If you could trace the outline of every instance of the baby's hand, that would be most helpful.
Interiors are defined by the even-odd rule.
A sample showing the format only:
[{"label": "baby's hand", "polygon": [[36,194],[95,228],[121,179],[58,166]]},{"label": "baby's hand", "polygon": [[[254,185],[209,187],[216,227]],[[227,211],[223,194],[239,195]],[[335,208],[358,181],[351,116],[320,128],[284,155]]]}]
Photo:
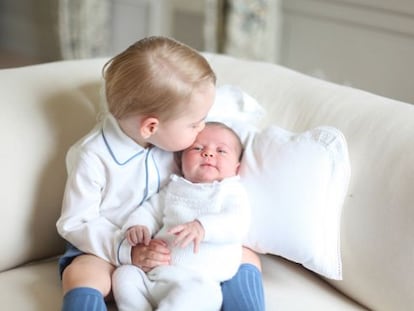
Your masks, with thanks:
[{"label": "baby's hand", "polygon": [[142,243],[148,246],[151,239],[151,236],[149,231],[147,227],[145,226],[135,225],[137,226],[130,227],[126,232],[126,237],[131,246],[135,246],[138,244]]},{"label": "baby's hand", "polygon": [[194,244],[194,253],[198,252],[200,243],[204,238],[204,228],[198,220],[196,220],[180,225],[174,227],[169,230],[169,233],[176,235],[176,237],[174,241],[174,245],[179,246],[183,248],[190,244],[192,241]]}]

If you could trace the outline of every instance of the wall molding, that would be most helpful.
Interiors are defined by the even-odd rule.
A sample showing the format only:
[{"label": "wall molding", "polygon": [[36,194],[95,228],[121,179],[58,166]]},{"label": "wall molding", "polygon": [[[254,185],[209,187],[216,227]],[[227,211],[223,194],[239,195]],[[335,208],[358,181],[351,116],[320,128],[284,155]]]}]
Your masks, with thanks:
[{"label": "wall molding", "polygon": [[338,23],[348,23],[355,26],[368,27],[382,31],[392,32],[401,35],[405,35],[414,36],[414,2],[401,6],[396,5],[394,0],[391,5],[383,1],[361,0],[362,1],[350,0],[338,0],[334,1],[320,0],[285,0],[282,4],[283,13],[286,14],[308,16],[314,18],[326,19]]}]

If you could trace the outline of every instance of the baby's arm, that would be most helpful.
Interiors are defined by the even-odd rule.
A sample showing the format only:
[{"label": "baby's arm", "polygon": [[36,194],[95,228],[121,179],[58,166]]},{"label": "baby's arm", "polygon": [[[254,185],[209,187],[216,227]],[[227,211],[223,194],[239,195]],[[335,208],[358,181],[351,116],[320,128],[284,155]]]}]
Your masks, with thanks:
[{"label": "baby's arm", "polygon": [[184,248],[192,242],[194,243],[194,253],[197,253],[201,242],[204,238],[205,231],[203,225],[197,220],[193,220],[195,221],[188,222],[174,227],[169,230],[169,233],[176,235],[176,237],[174,241],[174,245]]},{"label": "baby's arm", "polygon": [[204,242],[212,243],[231,243],[243,241],[245,236],[248,232],[250,220],[250,208],[247,193],[241,183],[237,183],[227,190],[226,194],[222,201],[222,208],[220,213],[207,213],[199,216],[198,219],[205,230]]},{"label": "baby's arm", "polygon": [[138,244],[142,243],[145,245],[149,245],[151,239],[151,235],[148,228],[146,226],[137,225],[130,227],[126,232],[126,236],[127,240],[131,246],[135,246]]}]

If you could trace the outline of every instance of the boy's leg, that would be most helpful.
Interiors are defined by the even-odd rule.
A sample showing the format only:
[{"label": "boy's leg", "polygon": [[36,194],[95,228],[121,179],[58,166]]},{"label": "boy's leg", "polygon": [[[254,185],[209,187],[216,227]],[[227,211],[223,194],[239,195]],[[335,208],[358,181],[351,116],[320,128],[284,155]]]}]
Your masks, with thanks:
[{"label": "boy's leg", "polygon": [[107,310],[104,298],[106,296],[110,293],[111,285],[111,275],[113,271],[113,266],[98,257],[91,255],[79,255],[63,270],[62,277],[62,284],[64,295],[62,309],[62,311],[81,311],[85,310],[92,311],[105,311]]},{"label": "boy's leg", "polygon": [[86,287],[79,287],[68,291],[65,295],[63,299],[62,311],[106,311],[107,309],[102,294],[97,290],[92,288]]},{"label": "boy's leg", "polygon": [[245,263],[240,266],[236,275],[231,279],[222,283],[221,287],[223,295],[223,300],[222,311],[265,311],[264,297],[264,293],[261,273],[257,267],[251,264]]}]

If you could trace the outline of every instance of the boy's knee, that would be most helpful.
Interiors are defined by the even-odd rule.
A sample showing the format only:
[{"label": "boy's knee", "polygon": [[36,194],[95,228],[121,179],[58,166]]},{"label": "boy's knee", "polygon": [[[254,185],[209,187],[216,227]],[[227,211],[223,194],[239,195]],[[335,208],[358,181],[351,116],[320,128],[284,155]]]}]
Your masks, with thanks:
[{"label": "boy's knee", "polygon": [[65,293],[75,288],[84,287],[89,287],[100,291],[103,296],[107,296],[110,292],[111,288],[111,275],[113,271],[113,266],[97,257],[89,255],[83,255],[74,259],[64,270],[62,274],[62,282],[63,292]]}]

